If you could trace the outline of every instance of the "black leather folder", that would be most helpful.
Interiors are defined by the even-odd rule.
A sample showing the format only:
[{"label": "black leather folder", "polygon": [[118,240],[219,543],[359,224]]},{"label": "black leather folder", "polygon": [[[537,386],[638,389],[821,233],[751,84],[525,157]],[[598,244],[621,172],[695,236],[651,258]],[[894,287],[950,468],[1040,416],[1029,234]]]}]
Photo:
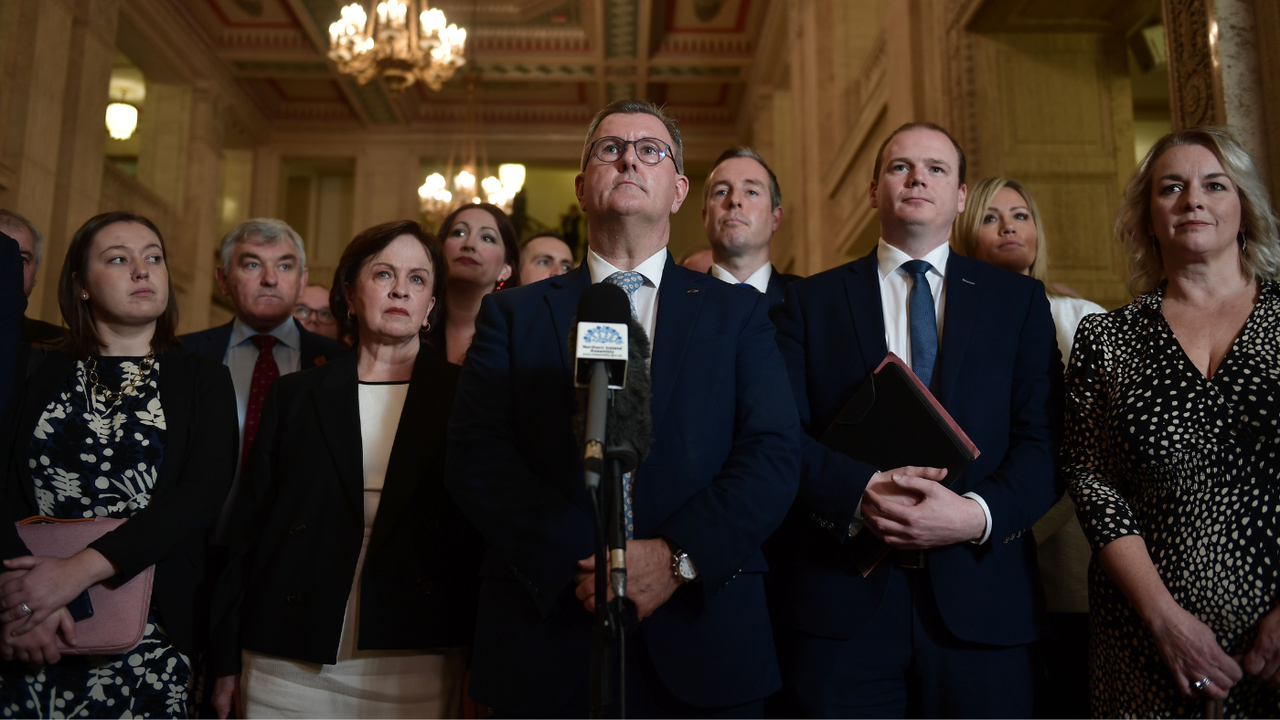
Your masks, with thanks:
[{"label": "black leather folder", "polygon": [[[819,440],[829,448],[882,470],[906,466],[946,468],[945,486],[958,477],[981,453],[901,358],[890,352],[874,373],[867,378]],[[846,553],[852,565],[863,575],[868,574],[892,549],[865,527],[846,543]]]}]

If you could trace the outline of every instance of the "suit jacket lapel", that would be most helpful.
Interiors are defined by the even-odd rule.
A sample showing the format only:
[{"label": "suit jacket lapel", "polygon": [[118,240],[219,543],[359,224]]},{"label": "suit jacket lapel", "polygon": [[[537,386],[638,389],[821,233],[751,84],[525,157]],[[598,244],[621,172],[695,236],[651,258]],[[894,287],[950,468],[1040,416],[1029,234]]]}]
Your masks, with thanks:
[{"label": "suit jacket lapel", "polygon": [[[448,364],[439,356],[424,347],[419,352],[389,458],[385,482],[370,539],[369,554],[374,554],[390,535],[426,477],[430,477],[433,464],[442,468],[444,463],[432,461],[443,449],[450,408],[459,368]],[[438,482],[443,478],[438,474],[434,474]]]},{"label": "suit jacket lapel", "polygon": [[979,287],[973,279],[965,275],[974,262],[952,251],[947,266],[945,321],[942,340],[937,363],[937,397],[944,407],[948,405],[952,393],[955,387],[969,339],[979,297]]},{"label": "suit jacket lapel", "polygon": [[846,295],[866,374],[872,373],[888,354],[879,276],[877,269],[876,251],[850,264],[850,273],[845,276]]},{"label": "suit jacket lapel", "polygon": [[326,444],[337,467],[345,491],[353,507],[363,512],[363,461],[358,394],[357,353],[346,353],[334,362],[334,368],[328,373],[321,386],[312,391],[316,412]]},{"label": "suit jacket lapel", "polygon": [[766,290],[766,296],[771,307],[776,305],[784,301],[784,289],[778,278],[779,273],[776,267],[772,270]]},{"label": "suit jacket lapel", "polygon": [[650,368],[653,388],[652,417],[655,425],[659,422],[671,397],[684,355],[683,350],[695,326],[701,305],[702,294],[708,283],[720,281],[712,277],[697,274],[677,265],[668,252],[658,299]]},{"label": "suit jacket lapel", "polygon": [[543,297],[549,308],[563,367],[572,373],[568,347],[568,333],[576,316],[577,305],[582,293],[591,283],[590,273],[584,260],[575,270],[551,280],[552,289]]}]

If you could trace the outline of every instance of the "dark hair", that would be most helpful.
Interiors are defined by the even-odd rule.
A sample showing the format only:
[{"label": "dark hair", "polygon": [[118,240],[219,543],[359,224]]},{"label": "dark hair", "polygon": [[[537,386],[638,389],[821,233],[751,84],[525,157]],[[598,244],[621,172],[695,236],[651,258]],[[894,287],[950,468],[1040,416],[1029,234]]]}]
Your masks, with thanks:
[{"label": "dark hair", "polygon": [[480,209],[489,213],[494,219],[504,245],[504,263],[510,265],[512,269],[512,273],[505,283],[503,287],[515,287],[519,285],[520,246],[518,242],[515,228],[511,220],[500,208],[488,203],[469,203],[461,206],[448,215],[441,224],[437,239],[439,244],[442,248],[457,218],[462,212],[472,209]]},{"label": "dark hair", "polygon": [[873,171],[873,181],[879,181],[884,151],[893,138],[902,133],[910,130],[925,129],[943,134],[952,144],[958,156],[959,165],[958,180],[961,185],[965,184],[966,174],[966,157],[960,145],[948,131],[939,125],[929,122],[911,122],[903,125],[896,129],[884,140],[877,153]]},{"label": "dark hair", "polygon": [[675,120],[666,114],[662,108],[647,100],[624,99],[612,102],[597,113],[589,124],[581,155],[581,167],[584,171],[588,162],[591,145],[598,127],[605,118],[613,114],[648,114],[660,120],[672,139],[673,160],[678,174],[684,174],[683,151],[682,139]]},{"label": "dark hair", "polygon": [[125,211],[98,214],[84,223],[75,233],[66,254],[59,280],[58,293],[59,306],[67,327],[66,335],[55,347],[79,357],[85,357],[100,350],[102,342],[98,334],[88,300],[81,300],[80,295],[90,248],[97,234],[103,229],[115,223],[128,222],[144,226],[156,236],[166,263],[167,289],[168,293],[166,309],[157,319],[151,343],[152,350],[158,354],[181,343],[176,334],[178,323],[178,309],[173,287],[172,275],[167,262],[167,252],[162,235],[153,222],[147,218]]},{"label": "dark hair", "polygon": [[[769,186],[772,210],[781,206],[782,199],[780,187],[775,174],[761,156],[750,147],[742,146],[734,146],[723,152],[715,161],[711,170],[708,174],[708,178],[720,164],[728,160],[736,158],[749,158],[760,164],[767,174],[769,181]],[[705,185],[703,202],[705,206],[710,190],[710,185]]]},{"label": "dark hair", "polygon": [[[335,271],[329,300],[332,314],[338,324],[340,338],[354,346],[358,342],[359,326],[352,314],[344,290],[354,286],[360,272],[369,261],[402,235],[410,235],[419,241],[425,249],[431,264],[433,279],[432,292],[435,302],[427,318],[429,324],[435,326],[444,313],[445,295],[444,290],[447,277],[447,267],[441,249],[415,220],[403,220],[384,223],[369,228],[357,234],[344,250]],[[431,334],[426,327],[419,331],[420,340],[427,345],[432,345]]]},{"label": "dark hair", "polygon": [[539,232],[535,233],[520,243],[520,248],[522,249],[535,239],[546,237],[550,237],[567,243],[564,238],[560,233],[552,231],[547,231],[545,232]]}]

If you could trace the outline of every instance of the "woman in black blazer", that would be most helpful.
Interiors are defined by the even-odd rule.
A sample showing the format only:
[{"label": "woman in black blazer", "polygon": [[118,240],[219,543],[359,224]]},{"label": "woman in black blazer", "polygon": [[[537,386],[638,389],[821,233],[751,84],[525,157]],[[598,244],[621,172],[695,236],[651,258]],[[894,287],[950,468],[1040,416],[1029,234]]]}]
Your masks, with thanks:
[{"label": "woman in black blazer", "polygon": [[[6,716],[78,711],[87,716],[186,716],[195,593],[203,572],[205,530],[217,516],[234,474],[238,441],[234,392],[227,368],[182,349],[175,335],[177,316],[162,238],[150,220],[127,213],[106,213],[90,219],[74,236],[61,273],[58,302],[69,327],[65,343],[49,352],[24,347],[17,363],[12,401],[0,437],[0,467],[5,515],[13,520],[39,514],[66,519],[104,517],[128,520],[69,559],[33,557],[9,522],[0,527],[0,551],[6,571],[0,575],[0,622],[4,622],[0,669],[0,712]],[[138,647],[110,657],[60,656],[55,639],[73,643],[77,598],[95,583],[119,584],[156,565],[147,628]]]},{"label": "woman in black blazer", "polygon": [[447,424],[458,370],[424,343],[447,272],[438,248],[412,220],[366,229],[346,248],[335,275],[330,304],[357,350],[318,368],[280,378],[269,391],[230,529],[230,560],[214,598],[215,706],[223,717],[242,699],[243,717],[295,715],[302,717],[440,716],[456,713],[474,618],[482,540],[457,509],[442,485]]}]

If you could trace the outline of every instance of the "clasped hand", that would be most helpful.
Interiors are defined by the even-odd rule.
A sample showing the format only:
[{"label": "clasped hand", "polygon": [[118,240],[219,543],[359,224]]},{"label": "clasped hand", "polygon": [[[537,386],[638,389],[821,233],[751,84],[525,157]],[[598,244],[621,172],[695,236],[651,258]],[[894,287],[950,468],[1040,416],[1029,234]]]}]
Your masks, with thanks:
[{"label": "clasped hand", "polygon": [[875,474],[868,483],[861,504],[865,524],[870,530],[892,547],[905,550],[923,550],[981,538],[986,530],[986,517],[980,505],[974,500],[962,497],[940,484],[947,474],[946,469],[907,466]]},{"label": "clasped hand", "polygon": [[[0,631],[0,659],[7,661],[17,660],[36,665],[58,663],[62,657],[58,647],[57,636],[60,631],[66,646],[76,645],[74,620],[64,607],[46,615],[42,621],[32,624],[27,615],[19,610],[20,618],[12,622],[4,622]],[[19,579],[28,574],[28,570],[21,569],[0,573],[0,595],[8,591]]]},{"label": "clasped hand", "polygon": [[[667,601],[679,586],[672,568],[672,554],[666,542],[660,539],[628,540],[626,544],[627,588],[627,597],[635,603],[639,620],[644,620]],[[575,578],[577,598],[581,601],[588,612],[595,612],[595,556],[578,561],[579,571]],[[611,587],[608,591],[608,600],[612,600],[614,596]]]},{"label": "clasped hand", "polygon": [[57,662],[61,657],[56,645],[57,633],[61,631],[65,644],[75,646],[75,622],[65,607],[89,586],[115,574],[115,568],[100,552],[87,549],[67,559],[44,556],[25,556],[4,561],[5,571],[0,577],[0,658],[20,660],[37,664]]}]

